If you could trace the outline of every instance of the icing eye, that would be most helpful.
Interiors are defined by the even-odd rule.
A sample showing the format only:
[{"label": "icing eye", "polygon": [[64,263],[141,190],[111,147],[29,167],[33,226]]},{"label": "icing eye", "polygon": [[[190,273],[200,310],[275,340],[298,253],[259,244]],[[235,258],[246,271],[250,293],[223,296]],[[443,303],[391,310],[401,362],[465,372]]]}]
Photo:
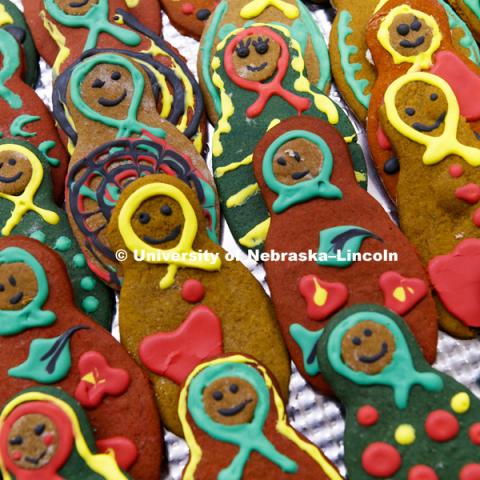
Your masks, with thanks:
[{"label": "icing eye", "polygon": [[420,21],[416,18],[415,18],[413,22],[412,22],[410,26],[413,31],[417,31],[418,32],[421,28],[422,25]]},{"label": "icing eye", "polygon": [[287,162],[284,157],[281,157],[277,159],[277,163],[282,166],[286,166],[287,164]]},{"label": "icing eye", "polygon": [[12,166],[16,165],[16,163],[17,163],[15,159],[12,158],[8,160],[8,164]]},{"label": "icing eye", "polygon": [[35,425],[34,431],[35,435],[39,436],[43,434],[45,430],[45,424],[40,424],[36,426]]},{"label": "icing eye", "polygon": [[92,88],[102,88],[105,84],[105,82],[100,79],[97,78],[92,84]]},{"label": "icing eye", "polygon": [[438,98],[438,94],[434,93],[433,92],[430,96],[431,101],[436,101]]},{"label": "icing eye", "polygon": [[17,436],[9,440],[10,445],[22,445],[23,441],[23,438],[21,436]]},{"label": "icing eye", "polygon": [[360,338],[359,337],[355,337],[352,339],[352,343],[357,346],[361,345],[362,342]]},{"label": "icing eye", "polygon": [[231,384],[229,388],[229,389],[231,393],[236,394],[238,392],[239,388],[237,384]]},{"label": "icing eye", "polygon": [[404,36],[408,35],[408,34],[410,31],[410,26],[406,24],[401,24],[397,26],[397,31],[399,35]]},{"label": "icing eye", "polygon": [[212,395],[213,399],[217,401],[221,401],[223,399],[223,395],[222,392],[219,391],[215,391]]},{"label": "icing eye", "polygon": [[149,223],[151,219],[150,215],[147,213],[141,213],[139,216],[139,220],[141,224],[145,224],[144,225]]},{"label": "icing eye", "polygon": [[15,287],[17,283],[15,278],[12,274],[9,278],[9,281],[10,285]]},{"label": "icing eye", "polygon": [[370,329],[365,329],[364,331],[364,335],[367,337],[371,337],[373,333]]},{"label": "icing eye", "polygon": [[168,205],[163,205],[160,210],[162,214],[166,216],[170,216],[172,214],[172,210],[170,206]]},{"label": "icing eye", "polygon": [[111,75],[111,79],[115,81],[119,80],[121,77],[121,73],[117,71],[114,71]]},{"label": "icing eye", "polygon": [[5,290],[5,288],[3,284],[0,284],[0,292],[6,291]]},{"label": "icing eye", "polygon": [[237,54],[240,58],[247,58],[249,55],[249,49],[246,47],[242,47],[238,46],[236,50]]},{"label": "icing eye", "polygon": [[253,44],[257,53],[261,55],[263,55],[267,53],[269,49],[269,38],[265,39],[265,40],[260,37],[255,41],[253,41]]},{"label": "icing eye", "polygon": [[408,107],[405,109],[405,113],[409,116],[411,116],[415,115],[416,112],[414,108]]},{"label": "icing eye", "polygon": [[209,18],[211,14],[210,10],[206,9],[201,9],[197,11],[196,15],[197,19],[201,21],[205,21]]}]

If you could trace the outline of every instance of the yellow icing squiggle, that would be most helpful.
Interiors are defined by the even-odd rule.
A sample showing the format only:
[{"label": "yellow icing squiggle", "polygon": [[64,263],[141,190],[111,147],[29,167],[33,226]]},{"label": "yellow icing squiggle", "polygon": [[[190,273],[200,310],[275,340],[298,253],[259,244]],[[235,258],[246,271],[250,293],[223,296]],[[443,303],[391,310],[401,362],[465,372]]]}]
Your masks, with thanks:
[{"label": "yellow icing squiggle", "polygon": [[69,58],[71,51],[66,45],[66,38],[60,31],[56,25],[48,19],[44,10],[41,10],[39,15],[42,20],[44,27],[55,42],[59,50],[55,59],[54,63],[52,67],[54,73],[56,77],[60,72],[62,64]]},{"label": "yellow icing squiggle", "polygon": [[292,20],[298,18],[300,14],[299,9],[294,5],[292,5],[285,1],[281,0],[253,0],[242,8],[240,12],[240,16],[244,19],[250,19],[258,17],[261,14],[269,7],[272,6],[276,8],[282,12],[287,18]]},{"label": "yellow icing squiggle", "polygon": [[216,168],[214,174],[216,178],[220,178],[225,174],[229,172],[233,171],[241,167],[241,166],[245,166],[251,164],[253,160],[253,154],[249,155],[244,159],[240,161],[231,163],[223,167],[220,167]]},{"label": "yellow icing squiggle", "polygon": [[268,218],[262,222],[258,224],[246,234],[246,235],[239,239],[239,243],[247,248],[254,248],[264,243],[268,233],[269,227],[270,229],[271,218]]},{"label": "yellow icing squiggle", "polygon": [[260,191],[259,185],[256,182],[242,189],[227,199],[226,204],[227,208],[232,208],[244,205],[251,197],[259,193]]}]

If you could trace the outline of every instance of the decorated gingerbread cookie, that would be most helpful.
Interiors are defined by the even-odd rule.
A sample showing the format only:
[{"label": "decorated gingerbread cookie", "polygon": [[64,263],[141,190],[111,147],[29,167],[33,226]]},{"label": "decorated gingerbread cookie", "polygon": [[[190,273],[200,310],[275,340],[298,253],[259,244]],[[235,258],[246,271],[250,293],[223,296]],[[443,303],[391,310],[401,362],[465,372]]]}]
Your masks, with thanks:
[{"label": "decorated gingerbread cookie", "polygon": [[96,443],[92,428],[85,413],[74,399],[59,389],[42,387],[23,391],[8,401],[0,414],[0,470],[5,480],[16,479],[20,480],[34,479],[51,480],[63,478],[71,480],[92,480],[100,478],[107,480],[127,480],[131,478],[120,466],[114,450],[102,452],[102,439]]},{"label": "decorated gingerbread cookie", "polygon": [[[267,233],[270,220],[253,173],[252,156],[256,145],[270,128],[285,118],[311,115],[326,119],[340,130],[349,144],[358,180],[366,186],[366,171],[362,152],[356,141],[355,131],[348,118],[337,105],[308,81],[305,71],[305,61],[300,43],[292,36],[291,29],[272,23],[267,25],[255,23],[251,26],[234,30],[214,47],[216,53],[212,60],[210,73],[214,88],[210,94],[210,101],[219,100],[218,109],[220,116],[216,124],[213,140],[213,166],[223,213],[235,239],[243,249],[261,249]],[[204,89],[210,91],[204,77]],[[203,43],[210,32],[206,31]]]},{"label": "decorated gingerbread cookie", "polygon": [[162,173],[179,178],[192,188],[196,193],[206,219],[208,234],[211,240],[218,242],[220,226],[219,215],[219,208],[215,184],[204,160],[196,151],[193,145],[171,125],[164,121],[162,127],[167,134],[166,140],[155,138],[120,139],[100,146],[90,153],[70,170],[67,182],[66,205],[72,227],[89,265],[96,275],[114,288],[119,290],[121,283],[118,262],[105,237],[105,229],[121,193],[132,181],[147,175]]},{"label": "decorated gingerbread cookie", "polygon": [[291,427],[288,422],[283,401],[277,389],[276,381],[268,371],[253,358],[240,355],[232,355],[215,359],[199,365],[187,379],[180,394],[179,411],[186,440],[191,452],[189,461],[183,473],[184,480],[213,478],[235,480],[258,478],[267,479],[342,480],[340,474],[319,449]]},{"label": "decorated gingerbread cookie", "polygon": [[114,303],[112,292],[98,281],[88,267],[85,258],[76,242],[65,212],[53,202],[49,163],[44,155],[28,143],[14,140],[0,140],[0,235],[7,237],[11,235],[25,235],[40,241],[58,252],[64,260],[73,286],[76,304],[95,320],[109,330],[113,321]]},{"label": "decorated gingerbread cookie", "polygon": [[[329,123],[308,117],[286,120],[270,130],[255,150],[254,161],[255,172],[263,197],[271,215],[271,225],[265,244],[265,267],[272,298],[283,335],[293,359],[308,381],[323,392],[330,392],[315,362],[314,348],[321,332],[333,314],[345,306],[366,302],[384,305],[402,315],[420,342],[424,354],[430,363],[435,360],[437,335],[437,313],[430,291],[428,279],[414,248],[386,214],[381,205],[356,183],[348,151],[342,138]],[[284,255],[283,262],[273,256]]]},{"label": "decorated gingerbread cookie", "polygon": [[[430,277],[445,308],[441,310],[441,324],[444,329],[457,336],[471,337],[480,325],[480,305],[474,292],[478,283],[475,264],[480,253],[478,249],[480,221],[480,169],[480,140],[462,113],[454,91],[447,82],[438,76],[429,73],[420,72],[406,74],[392,83],[385,93],[385,104],[380,110],[381,123],[395,151],[401,166],[397,188],[398,208],[401,228],[417,248],[426,265],[430,260]],[[473,275],[465,275],[464,268],[453,267],[460,260]],[[452,283],[458,285],[453,290]]]},{"label": "decorated gingerbread cookie", "polygon": [[424,359],[418,344],[403,320],[389,309],[373,305],[359,305],[340,312],[327,326],[319,344],[318,357],[320,368],[346,409],[345,458],[349,478],[365,480],[381,479],[404,480],[429,480],[446,479],[471,480],[479,478],[480,470],[478,451],[480,440],[479,400],[467,388],[448,376],[430,367]]},{"label": "decorated gingerbread cookie", "polygon": [[367,40],[374,62],[378,67],[379,75],[373,88],[368,117],[368,140],[374,162],[386,188],[392,199],[396,199],[396,187],[400,165],[379,123],[379,108],[384,102],[385,91],[392,82],[408,72],[421,71],[429,72],[443,78],[455,92],[462,116],[475,125],[480,119],[480,69],[467,58],[454,48],[445,11],[435,0],[391,0],[372,17],[368,27]]},{"label": "decorated gingerbread cookie", "polygon": [[[107,239],[113,251],[123,250],[128,258],[122,263],[123,283],[120,294],[119,316],[121,339],[130,354],[150,372],[162,418],[167,428],[178,434],[182,432],[177,412],[179,386],[198,363],[225,352],[238,352],[254,355],[274,373],[279,382],[283,399],[288,397],[289,361],[274,315],[272,306],[262,287],[239,261],[227,261],[225,251],[208,237],[205,222],[197,196],[181,179],[166,175],[151,175],[132,182],[121,194],[106,231]],[[142,308],[137,308],[140,300]]]},{"label": "decorated gingerbread cookie", "polygon": [[[366,120],[372,89],[377,77],[377,71],[370,58],[366,38],[367,27],[370,19],[374,13],[385,5],[385,0],[352,1],[348,0],[335,0],[334,4],[337,12],[333,25],[330,38],[330,55],[333,75],[337,86],[345,99],[360,121],[364,122]],[[467,26],[444,0],[438,0],[439,4],[444,8],[446,12],[454,46],[460,52],[478,65],[480,61],[480,51],[471,32]]]},{"label": "decorated gingerbread cookie", "polygon": [[[102,439],[101,451],[112,450],[116,452],[117,462],[136,479],[150,480],[159,477],[162,452],[161,431],[154,399],[147,378],[119,343],[107,332],[79,310],[73,303],[73,293],[63,261],[54,251],[34,240],[23,237],[0,238],[0,305],[2,321],[0,327],[0,377],[2,381],[0,392],[0,405],[6,405],[11,396],[26,388],[41,385],[55,385],[76,399],[85,409],[98,440]],[[14,478],[45,478],[38,476]],[[0,458],[4,451],[0,446]]]}]

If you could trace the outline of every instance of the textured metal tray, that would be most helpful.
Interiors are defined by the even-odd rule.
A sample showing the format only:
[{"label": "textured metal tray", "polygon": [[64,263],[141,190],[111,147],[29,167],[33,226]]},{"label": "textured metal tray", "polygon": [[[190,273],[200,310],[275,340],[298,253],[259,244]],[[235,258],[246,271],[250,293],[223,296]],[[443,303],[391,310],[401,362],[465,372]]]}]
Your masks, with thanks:
[{"label": "textured metal tray", "polygon": [[[323,450],[326,455],[337,465],[341,473],[345,475],[343,442],[344,422],[339,404],[313,391],[293,366],[290,388],[290,399],[286,410],[293,426]],[[458,341],[441,332],[436,367],[453,376],[472,390],[480,398],[480,344],[478,340]],[[167,431],[165,435],[168,465],[165,466],[162,480],[178,480],[188,459],[188,449],[184,441]],[[164,15],[164,35],[167,41],[173,44],[188,61],[189,68],[196,74],[196,64],[199,42],[181,35],[170,23]],[[222,245],[226,250],[235,254],[252,272],[268,292],[263,267],[250,260],[237,246],[224,222]],[[312,12],[327,42],[334,14],[331,8],[310,5]],[[36,92],[51,109],[51,99],[52,85],[50,68],[41,59],[41,81]],[[394,213],[376,178],[371,175],[373,169],[369,168],[369,191],[393,217]],[[333,85],[330,96],[345,109],[354,124],[364,151],[368,154],[365,131],[349,111]],[[118,319],[115,319],[112,334],[118,339]],[[21,0],[12,0],[21,9]],[[208,158],[209,166],[212,159]]]}]

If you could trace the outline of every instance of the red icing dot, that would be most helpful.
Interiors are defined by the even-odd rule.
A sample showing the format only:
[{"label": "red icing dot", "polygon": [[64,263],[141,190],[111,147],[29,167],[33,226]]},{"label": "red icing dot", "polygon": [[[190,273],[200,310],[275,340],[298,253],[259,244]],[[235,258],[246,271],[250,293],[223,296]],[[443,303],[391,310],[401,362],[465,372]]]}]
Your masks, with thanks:
[{"label": "red icing dot", "polygon": [[392,476],[400,469],[402,461],[399,452],[391,445],[381,442],[377,442],[369,445],[362,454],[362,466],[367,473],[377,478],[386,478]]},{"label": "red icing dot", "polygon": [[460,473],[460,480],[480,480],[480,464],[469,464],[462,468],[461,472]]},{"label": "red icing dot", "polygon": [[197,303],[203,300],[205,293],[205,288],[200,281],[193,279],[185,281],[182,287],[181,291],[181,295],[184,300],[189,303]]},{"label": "red icing dot", "polygon": [[19,451],[13,451],[11,455],[12,459],[16,461],[20,460],[22,457],[22,453]]},{"label": "red icing dot", "polygon": [[455,194],[456,198],[463,201],[468,204],[473,205],[480,201],[480,186],[474,183],[469,183],[456,189]]},{"label": "red icing dot", "polygon": [[475,226],[480,227],[480,209],[477,209],[473,215],[472,219]]},{"label": "red icing dot", "polygon": [[361,426],[368,427],[375,425],[379,421],[379,416],[378,412],[374,407],[369,405],[366,405],[358,409],[357,416],[357,421]]},{"label": "red icing dot", "polygon": [[184,3],[181,8],[182,13],[186,15],[190,15],[194,13],[195,9],[194,5],[191,3]]},{"label": "red icing dot", "polygon": [[462,176],[463,174],[463,167],[459,164],[454,164],[449,167],[449,174],[454,178],[458,178]]},{"label": "red icing dot", "polygon": [[423,465],[417,465],[410,470],[408,476],[408,480],[438,480],[438,477],[434,470],[431,467]]},{"label": "red icing dot", "polygon": [[42,439],[43,441],[46,446],[52,445],[55,440],[55,438],[54,434],[50,433],[48,433],[44,435],[43,434]]},{"label": "red icing dot", "polygon": [[475,423],[470,427],[469,431],[469,435],[470,439],[474,445],[480,445],[480,423]]},{"label": "red icing dot", "polygon": [[436,442],[446,442],[451,440],[457,436],[459,432],[459,424],[454,415],[444,410],[436,410],[428,415],[425,425],[425,429],[429,437]]}]

